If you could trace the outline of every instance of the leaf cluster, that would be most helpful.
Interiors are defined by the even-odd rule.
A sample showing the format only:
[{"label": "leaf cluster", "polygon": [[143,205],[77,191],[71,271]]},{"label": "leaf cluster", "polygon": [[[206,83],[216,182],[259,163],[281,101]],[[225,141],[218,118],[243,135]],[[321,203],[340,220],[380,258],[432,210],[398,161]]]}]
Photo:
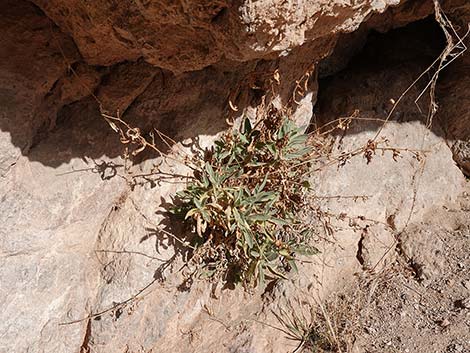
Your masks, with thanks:
[{"label": "leaf cluster", "polygon": [[309,158],[313,149],[308,143],[308,136],[291,121],[273,111],[265,118],[259,121],[253,126],[249,119],[245,118],[240,128],[225,133],[211,149],[205,151],[204,161],[196,171],[193,180],[187,184],[185,189],[177,193],[179,205],[174,207],[173,212],[181,216],[192,225],[196,234],[194,259],[202,265],[204,275],[211,277],[223,274],[232,274],[234,279],[255,285],[264,283],[266,276],[273,278],[284,278],[286,270],[292,269],[296,270],[295,254],[313,254],[317,250],[307,245],[310,230],[297,216],[298,212],[303,206],[303,195],[310,186],[305,178],[310,163]]}]

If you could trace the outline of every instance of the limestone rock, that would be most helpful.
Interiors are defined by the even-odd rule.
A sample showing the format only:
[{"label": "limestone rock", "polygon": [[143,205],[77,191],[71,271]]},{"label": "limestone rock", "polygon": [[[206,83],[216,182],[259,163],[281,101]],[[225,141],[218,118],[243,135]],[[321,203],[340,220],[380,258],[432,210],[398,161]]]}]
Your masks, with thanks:
[{"label": "limestone rock", "polygon": [[[462,190],[463,176],[453,162],[441,130],[426,128],[409,97],[380,135],[388,139],[388,147],[403,148],[396,162],[392,151],[378,152],[369,163],[359,154],[341,168],[332,163],[315,176],[316,196],[325,197],[321,208],[339,216],[334,222],[336,243],[321,242],[322,257],[301,265],[299,276],[261,293],[248,293],[239,288],[226,290],[203,281],[194,283],[190,289],[182,283],[185,252],[171,234],[185,231],[169,221],[165,211],[180,183],[148,174],[158,168],[169,175],[189,172],[181,163],[165,161],[149,151],[137,155],[132,166],[123,156],[125,147],[100,114],[104,111],[118,115],[147,136],[156,127],[175,141],[160,143],[159,148],[174,155],[195,145],[209,145],[231,120],[258,109],[262,97],[276,84],[278,104],[289,105],[298,124],[331,122],[358,110],[364,119],[384,119],[390,98],[396,98],[409,84],[435,52],[431,45],[423,45],[423,52],[412,51],[424,42],[409,34],[406,51],[385,43],[381,49],[387,54],[381,65],[357,65],[318,84],[318,62],[336,51],[338,60],[331,60],[323,74],[336,74],[364,44],[370,28],[385,30],[423,17],[433,9],[429,1],[408,2],[391,10],[400,1],[303,1],[117,1],[5,0],[0,5],[0,48],[0,331],[0,352],[283,352],[290,342],[262,322],[279,324],[270,313],[283,299],[295,296],[299,289],[322,296],[344,285],[362,266],[357,256],[363,228],[372,223],[373,231],[363,244],[368,269],[381,260],[393,240],[394,231],[403,229],[408,222],[418,222],[431,207],[451,204]],[[363,146],[377,131],[378,123],[352,125],[344,134],[335,134],[334,154]],[[447,81],[451,92],[465,93],[461,70]],[[364,24],[348,47],[338,34],[355,30]],[[352,203],[336,196],[367,195],[366,199]],[[453,99],[442,96],[442,119],[447,119],[446,107]],[[383,244],[374,241],[376,232]],[[280,82],[272,79],[277,71]],[[88,319],[87,314],[102,313]]]}]

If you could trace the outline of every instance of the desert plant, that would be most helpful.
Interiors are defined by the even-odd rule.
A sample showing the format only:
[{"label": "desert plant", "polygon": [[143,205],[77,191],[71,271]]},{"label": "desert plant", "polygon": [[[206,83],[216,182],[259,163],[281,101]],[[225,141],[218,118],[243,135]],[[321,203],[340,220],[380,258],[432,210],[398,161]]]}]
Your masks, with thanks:
[{"label": "desert plant", "polygon": [[202,161],[192,161],[200,167],[195,168],[194,178],[189,182],[184,190],[177,193],[178,205],[173,208],[173,212],[183,217],[193,225],[196,235],[194,260],[202,266],[204,275],[211,277],[222,274],[234,274],[235,278],[254,285],[264,283],[266,275],[275,278],[285,277],[285,270],[296,269],[295,254],[314,254],[316,249],[306,244],[311,230],[297,216],[303,204],[303,195],[310,185],[304,176],[310,165],[309,159],[312,149],[308,143],[308,136],[291,121],[273,109],[267,115],[253,125],[248,118],[244,119],[240,128],[225,133],[211,149],[206,150]]},{"label": "desert plant", "polygon": [[279,312],[273,312],[282,327],[274,327],[278,330],[284,333],[288,339],[297,342],[297,346],[291,353],[304,352],[316,352],[318,347],[325,346],[326,341],[324,334],[316,329],[315,322],[316,314],[311,305],[308,309],[301,307],[304,311],[298,309],[296,310],[290,305],[287,306],[288,310],[281,309],[280,307]]}]

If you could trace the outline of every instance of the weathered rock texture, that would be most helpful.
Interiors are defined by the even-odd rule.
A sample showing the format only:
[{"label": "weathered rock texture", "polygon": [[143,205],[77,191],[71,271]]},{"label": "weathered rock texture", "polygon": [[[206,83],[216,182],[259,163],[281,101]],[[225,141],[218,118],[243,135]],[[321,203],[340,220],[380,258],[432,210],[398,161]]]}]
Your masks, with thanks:
[{"label": "weathered rock texture", "polygon": [[174,1],[140,1],[124,2],[104,0],[90,2],[53,0],[55,1],[35,0],[34,2],[66,33],[72,36],[86,61],[95,65],[110,65],[124,61],[133,61],[142,57],[151,64],[177,72],[201,69],[217,62],[223,58],[236,61],[248,61],[254,59],[277,56],[277,52],[288,51],[309,41],[340,32],[352,32],[372,13],[385,11],[388,6],[400,4],[400,0],[360,1],[304,1],[300,2],[271,0],[255,2],[236,0]]},{"label": "weathered rock texture", "polygon": [[[315,113],[317,123],[344,117],[359,109],[362,119],[385,119],[390,98],[397,98],[441,49],[430,44],[439,34],[414,31],[390,38],[392,49],[385,43],[370,47],[363,58],[352,62],[350,69],[318,85],[316,76],[332,74],[346,67],[352,56],[361,50],[371,29],[386,31],[425,17],[433,12],[432,1],[279,1],[218,1],[117,1],[5,0],[0,5],[0,212],[0,352],[284,352],[290,343],[259,320],[278,325],[271,313],[300,290],[322,296],[347,282],[355,271],[380,269],[395,244],[394,232],[419,221],[431,204],[436,208],[453,202],[462,189],[464,178],[454,163],[442,131],[468,131],[468,82],[462,79],[468,71],[468,58],[449,69],[440,93],[442,128],[426,129],[410,95],[381,134],[391,146],[404,149],[396,162],[388,152],[376,155],[368,166],[362,156],[353,157],[345,167],[329,166],[314,178],[319,195],[327,197],[320,207],[332,213],[352,215],[332,221],[338,246],[320,243],[324,255],[315,263],[302,265],[300,275],[264,294],[249,294],[240,289],[222,291],[202,281],[185,290],[181,268],[184,252],[171,236],[156,230],[164,225],[169,232],[181,232],[165,218],[165,208],[180,185],[143,175],[133,187],[127,184],[122,144],[99,113],[120,111],[126,121],[145,132],[154,126],[175,140],[174,151],[196,144],[206,144],[227,126],[226,120],[256,111],[261,96],[269,90],[274,71],[279,70],[279,102],[291,105],[297,122],[309,123],[320,91]],[[332,154],[359,147],[376,134],[378,123],[354,123],[346,133],[338,135]],[[147,174],[155,164],[168,173],[186,173],[181,165],[164,162],[152,154],[140,154],[131,169],[134,174]],[[448,1],[443,4],[464,29],[469,10],[465,1]],[[92,319],[69,323],[138,295],[137,299],[120,309],[108,311]],[[328,197],[337,195],[368,195],[363,203]],[[239,108],[236,113],[229,109],[229,101]],[[421,161],[412,152],[416,150],[423,151]],[[296,81],[306,92],[299,96]],[[468,140],[467,132],[456,137]]]}]

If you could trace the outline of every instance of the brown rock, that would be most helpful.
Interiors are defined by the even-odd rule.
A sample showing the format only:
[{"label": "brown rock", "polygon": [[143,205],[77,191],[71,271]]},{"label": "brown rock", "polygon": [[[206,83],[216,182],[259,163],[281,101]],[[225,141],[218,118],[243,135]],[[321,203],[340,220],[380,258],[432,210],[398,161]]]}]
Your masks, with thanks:
[{"label": "brown rock", "polygon": [[343,1],[333,2],[325,0],[317,1],[311,0],[299,3],[267,0],[257,2],[216,0],[176,2],[172,0],[119,2],[107,0],[102,0],[84,3],[78,0],[69,1],[57,0],[35,0],[34,2],[66,33],[71,34],[86,62],[96,65],[108,65],[125,61],[134,61],[141,57],[153,65],[176,72],[197,70],[215,63],[224,57],[236,61],[244,61],[262,58],[292,49],[310,41],[336,33],[353,31],[372,13],[385,11],[389,5],[396,5],[401,1],[395,0],[382,0],[378,1],[362,0],[353,7]]}]

